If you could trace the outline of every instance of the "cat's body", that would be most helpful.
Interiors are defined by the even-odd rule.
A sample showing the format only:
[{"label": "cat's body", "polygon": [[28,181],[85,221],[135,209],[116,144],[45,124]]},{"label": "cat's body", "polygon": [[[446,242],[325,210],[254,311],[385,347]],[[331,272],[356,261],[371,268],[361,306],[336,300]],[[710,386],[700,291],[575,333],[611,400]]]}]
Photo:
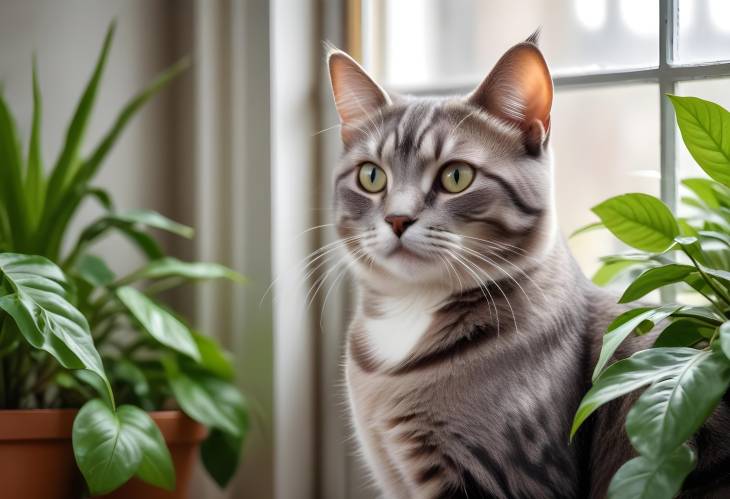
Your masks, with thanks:
[{"label": "cat's body", "polygon": [[[614,298],[585,279],[556,228],[552,195],[552,159],[548,143],[552,87],[548,70],[532,39],[511,49],[474,93],[464,98],[420,99],[393,97],[384,92],[344,53],[334,51],[329,60],[335,99],[341,119],[345,152],[335,180],[337,230],[350,251],[357,295],[356,310],[348,332],[346,363],[347,386],[354,427],[364,457],[382,494],[390,499],[471,498],[604,498],[611,476],[633,453],[622,426],[630,400],[624,399],[600,409],[569,443],[569,429],[577,406],[588,388],[606,327],[622,310]],[[714,475],[728,463],[728,445],[701,452],[699,472]],[[704,442],[716,441],[726,418],[724,405],[705,430]],[[650,345],[652,335],[628,339],[617,353],[620,358]]]}]

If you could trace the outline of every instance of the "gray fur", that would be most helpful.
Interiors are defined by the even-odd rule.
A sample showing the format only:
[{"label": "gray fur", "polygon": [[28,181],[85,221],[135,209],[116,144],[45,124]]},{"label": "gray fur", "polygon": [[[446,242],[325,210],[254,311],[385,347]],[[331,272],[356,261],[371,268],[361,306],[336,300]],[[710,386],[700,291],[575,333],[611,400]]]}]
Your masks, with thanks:
[{"label": "gray fur", "polygon": [[[552,200],[552,158],[546,132],[538,126],[540,142],[527,144],[525,130],[534,138],[535,127],[522,129],[493,115],[465,98],[417,99],[388,95],[389,105],[370,111],[367,120],[342,125],[349,128],[339,169],[335,172],[336,220],[341,237],[347,238],[357,290],[357,306],[348,333],[346,372],[353,421],[362,450],[381,493],[388,498],[604,498],[612,473],[633,454],[622,426],[631,397],[602,408],[569,444],[569,427],[580,400],[590,386],[590,378],[608,322],[622,311],[615,298],[587,282],[558,233]],[[374,346],[374,324],[386,322],[386,334],[403,335],[410,326],[394,319],[401,329],[387,331],[389,313],[407,317],[411,297],[413,303],[430,303],[426,330],[402,358],[390,358]],[[725,408],[703,429],[698,477],[728,469],[728,449],[712,447],[710,443],[728,427]],[[451,161],[465,161],[477,170],[473,184],[461,194],[444,193],[437,185],[440,169]],[[358,186],[357,172],[363,162],[374,162],[387,172],[388,185],[384,193],[370,194]],[[416,221],[398,241],[384,221],[385,215],[408,215]],[[616,355],[620,358],[649,345],[653,335],[629,339]],[[709,491],[685,497],[711,497]]]}]

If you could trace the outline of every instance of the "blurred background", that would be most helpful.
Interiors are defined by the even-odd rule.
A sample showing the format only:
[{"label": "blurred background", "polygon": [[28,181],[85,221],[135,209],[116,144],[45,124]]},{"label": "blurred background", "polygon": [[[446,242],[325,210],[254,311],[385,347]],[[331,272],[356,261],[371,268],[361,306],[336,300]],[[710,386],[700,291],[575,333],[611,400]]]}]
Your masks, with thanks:
[{"label": "blurred background", "polygon": [[[176,256],[225,262],[251,279],[245,288],[206,285],[172,298],[174,306],[208,331],[214,332],[235,355],[240,386],[255,407],[255,421],[238,478],[228,491],[218,491],[200,472],[193,498],[366,498],[374,496],[356,458],[348,427],[341,378],[341,349],[348,310],[348,287],[341,259],[327,259],[321,267],[304,269],[303,258],[332,239],[330,174],[339,154],[339,136],[325,71],[322,43],[325,39],[349,51],[387,88],[406,93],[447,94],[467,92],[479,82],[505,50],[541,26],[541,43],[555,78],[556,93],[552,119],[557,208],[562,230],[566,235],[594,219],[589,208],[609,196],[634,190],[659,195],[673,207],[681,195],[677,179],[701,174],[681,144],[664,93],[700,96],[730,108],[730,2],[719,0],[235,0],[0,0],[0,86],[15,112],[23,141],[27,143],[31,117],[31,59],[36,54],[44,99],[43,154],[55,158],[74,105],[89,74],[110,20],[118,20],[117,34],[90,131],[89,144],[99,139],[124,101],[160,71],[188,53],[194,66],[141,113],[113,152],[100,177],[101,186],[113,191],[120,208],[151,208],[198,229],[193,243],[170,238],[168,247]],[[598,266],[598,256],[620,249],[607,233],[591,232],[570,240],[583,270],[590,276]],[[100,248],[122,272],[141,263],[127,243],[111,237]],[[89,205],[81,214],[89,222],[97,213]]]}]

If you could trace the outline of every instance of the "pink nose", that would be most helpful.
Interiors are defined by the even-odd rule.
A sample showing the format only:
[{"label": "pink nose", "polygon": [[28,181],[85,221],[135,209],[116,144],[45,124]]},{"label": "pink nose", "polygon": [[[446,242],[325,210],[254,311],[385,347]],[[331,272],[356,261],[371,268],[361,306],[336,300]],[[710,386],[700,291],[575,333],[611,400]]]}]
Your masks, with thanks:
[{"label": "pink nose", "polygon": [[407,216],[401,215],[390,215],[385,217],[385,221],[391,225],[392,229],[396,236],[400,238],[407,228],[416,221]]}]

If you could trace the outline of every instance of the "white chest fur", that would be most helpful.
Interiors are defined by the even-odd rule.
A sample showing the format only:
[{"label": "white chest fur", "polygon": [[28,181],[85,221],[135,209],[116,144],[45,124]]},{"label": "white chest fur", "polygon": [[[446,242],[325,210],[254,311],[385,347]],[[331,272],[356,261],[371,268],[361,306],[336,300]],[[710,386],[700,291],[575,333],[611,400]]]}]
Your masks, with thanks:
[{"label": "white chest fur", "polygon": [[397,365],[405,359],[413,350],[427,331],[434,314],[438,309],[444,297],[442,293],[417,292],[383,298],[379,302],[377,308],[379,314],[375,317],[364,317],[363,324],[370,352],[376,362],[381,362],[390,367]]}]

